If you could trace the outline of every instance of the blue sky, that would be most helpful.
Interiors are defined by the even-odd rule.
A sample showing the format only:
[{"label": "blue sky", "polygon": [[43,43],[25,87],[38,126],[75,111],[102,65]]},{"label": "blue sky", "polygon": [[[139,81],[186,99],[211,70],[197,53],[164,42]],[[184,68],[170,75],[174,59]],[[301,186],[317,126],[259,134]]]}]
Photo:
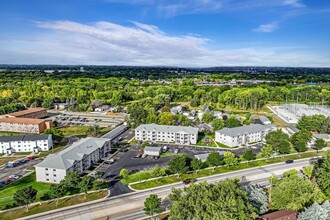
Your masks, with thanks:
[{"label": "blue sky", "polygon": [[315,66],[330,67],[330,0],[324,0],[175,0],[15,0],[0,0],[0,63],[19,64],[68,64],[123,65],[162,65],[187,67],[256,65],[261,66]]}]

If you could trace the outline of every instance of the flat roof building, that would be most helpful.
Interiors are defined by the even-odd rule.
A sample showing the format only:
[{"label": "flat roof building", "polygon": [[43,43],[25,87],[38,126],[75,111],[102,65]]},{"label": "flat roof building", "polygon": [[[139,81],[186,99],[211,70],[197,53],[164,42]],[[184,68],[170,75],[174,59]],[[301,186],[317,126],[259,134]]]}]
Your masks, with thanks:
[{"label": "flat roof building", "polygon": [[16,112],[10,113],[4,116],[7,117],[24,118],[45,118],[47,115],[47,109],[45,108],[29,108],[29,109]]},{"label": "flat roof building", "polygon": [[10,136],[0,136],[0,153],[6,154],[10,154],[18,152],[34,152],[47,151],[53,147],[52,135],[50,134],[45,134],[43,135],[32,135]]},{"label": "flat roof building", "polygon": [[79,174],[81,174],[87,170],[91,165],[107,155],[111,148],[111,145],[109,139],[103,138],[84,138],[79,141],[74,143],[69,147],[57,153],[48,155],[41,163],[35,165],[36,171],[36,175],[37,181],[51,183],[58,183],[65,178],[66,174],[70,172],[76,172]]},{"label": "flat roof building", "polygon": [[1,119],[0,120],[0,131],[18,132],[21,133],[33,133],[37,134],[41,133],[46,129],[50,128],[52,126],[51,121],[47,121],[42,119],[26,118],[3,118]]},{"label": "flat roof building", "polygon": [[274,125],[270,124],[266,125],[256,124],[250,124],[252,125],[248,125],[232,128],[225,128],[215,132],[215,141],[226,145],[230,147],[241,146],[250,143],[258,142],[264,140],[265,136],[271,131],[275,130],[276,128]]},{"label": "flat roof building", "polygon": [[152,156],[160,156],[162,149],[162,147],[145,147],[144,150],[144,154]]},{"label": "flat roof building", "polygon": [[174,143],[183,144],[195,144],[197,143],[198,133],[198,128],[196,128],[188,126],[172,126],[166,125],[148,124],[144,124],[139,126],[135,129],[135,139],[138,140],[145,141]]}]

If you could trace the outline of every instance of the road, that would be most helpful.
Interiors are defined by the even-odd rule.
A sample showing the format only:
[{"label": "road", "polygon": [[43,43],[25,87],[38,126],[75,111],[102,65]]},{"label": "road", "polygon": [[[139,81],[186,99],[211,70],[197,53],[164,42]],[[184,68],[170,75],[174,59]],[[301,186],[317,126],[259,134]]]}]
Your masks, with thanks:
[{"label": "road", "polygon": [[[20,219],[34,219],[39,220],[51,219],[58,220],[65,219],[76,220],[99,219],[109,219],[113,220],[126,219],[142,219],[146,217],[142,212],[144,201],[150,194],[156,194],[162,198],[164,198],[170,194],[172,187],[179,188],[183,188],[184,186],[181,182],[173,184],[143,191],[134,192],[105,199],[55,210],[48,212],[26,217]],[[299,170],[303,167],[309,164],[309,159],[301,159],[303,160],[298,160],[291,164],[280,163],[259,167],[238,171],[198,179],[198,182],[205,181],[213,183],[230,178],[240,178],[245,177],[245,184],[251,183],[254,184],[266,184],[269,176],[276,175],[278,176],[291,169],[295,169]]]}]

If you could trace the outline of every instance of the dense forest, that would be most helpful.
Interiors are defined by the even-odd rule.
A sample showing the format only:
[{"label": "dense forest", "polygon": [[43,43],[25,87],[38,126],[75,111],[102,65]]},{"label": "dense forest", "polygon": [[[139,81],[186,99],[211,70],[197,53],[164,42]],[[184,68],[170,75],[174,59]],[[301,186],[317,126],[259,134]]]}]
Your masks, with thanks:
[{"label": "dense forest", "polygon": [[[170,73],[165,73],[168,69],[162,69],[162,80],[147,80],[149,73],[140,72],[128,74],[124,77],[115,75],[114,72],[107,73],[95,72],[60,72],[46,73],[39,71],[27,71],[9,70],[0,72],[0,114],[18,110],[24,107],[39,106],[50,108],[56,103],[73,100],[75,104],[71,110],[80,111],[87,111],[93,101],[98,100],[102,103],[114,106],[123,105],[128,106],[141,106],[148,114],[152,114],[164,105],[168,105],[172,102],[186,102],[194,108],[205,104],[214,109],[221,109],[228,107],[246,110],[250,109],[255,110],[259,109],[269,102],[281,103],[286,102],[312,103],[330,105],[330,84],[305,85],[304,83],[310,75],[302,75],[298,78],[284,79],[288,75],[278,76],[279,81],[263,84],[211,86],[196,86],[197,82],[206,81],[220,82],[227,80],[252,77],[249,73],[225,74],[189,74],[181,75]],[[147,79],[139,79],[140,73]]]}]

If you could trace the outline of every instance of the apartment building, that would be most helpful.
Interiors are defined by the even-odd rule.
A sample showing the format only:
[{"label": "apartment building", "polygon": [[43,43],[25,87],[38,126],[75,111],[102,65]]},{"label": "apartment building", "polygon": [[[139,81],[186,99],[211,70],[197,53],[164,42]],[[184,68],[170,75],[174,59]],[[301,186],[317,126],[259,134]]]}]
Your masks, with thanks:
[{"label": "apartment building", "polygon": [[189,126],[170,126],[166,125],[148,124],[144,124],[139,126],[135,129],[135,139],[138,140],[143,141],[162,142],[182,144],[195,144],[197,143],[198,135],[198,128],[194,128]]},{"label": "apartment building", "polygon": [[45,118],[47,115],[47,109],[45,108],[28,108],[30,109],[15,112],[7,114],[5,117],[24,118],[38,118],[36,119]]},{"label": "apartment building", "polygon": [[6,154],[10,154],[18,152],[34,152],[47,151],[53,147],[53,144],[52,135],[48,134],[44,134],[46,135],[32,135],[10,136],[0,136],[0,153]]},{"label": "apartment building", "polygon": [[79,141],[74,143],[69,147],[57,153],[48,155],[41,163],[35,165],[36,171],[36,175],[37,181],[51,183],[58,183],[65,178],[66,174],[70,172],[76,172],[80,174],[84,173],[91,165],[107,155],[111,148],[110,140],[106,138],[84,138]]},{"label": "apartment building", "polygon": [[18,132],[21,133],[30,133],[39,134],[43,132],[44,130],[52,127],[52,122],[41,119],[27,118],[3,118],[1,119],[0,120],[0,131]]},{"label": "apartment building", "polygon": [[215,132],[215,141],[226,145],[230,147],[241,146],[250,143],[252,143],[264,140],[265,136],[271,131],[276,130],[275,126],[271,124],[266,125],[256,124],[250,124],[252,125],[247,125],[239,127],[231,128],[225,128],[221,130]]}]

